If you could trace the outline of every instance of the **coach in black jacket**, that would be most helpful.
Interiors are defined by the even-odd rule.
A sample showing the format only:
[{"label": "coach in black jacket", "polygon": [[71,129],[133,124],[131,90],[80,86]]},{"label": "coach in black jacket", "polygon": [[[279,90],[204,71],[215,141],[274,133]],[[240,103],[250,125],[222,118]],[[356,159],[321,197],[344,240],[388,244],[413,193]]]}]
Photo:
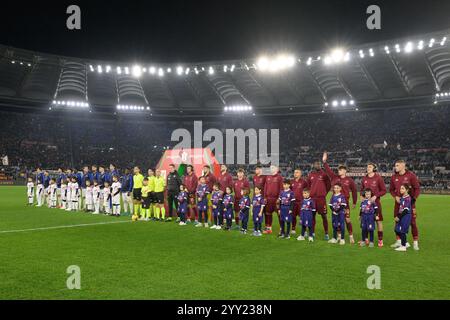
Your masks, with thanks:
[{"label": "coach in black jacket", "polygon": [[172,220],[174,205],[177,210],[178,206],[177,196],[180,191],[180,186],[182,183],[181,178],[180,178],[178,173],[175,169],[175,165],[170,163],[169,168],[169,173],[167,177],[167,187],[168,209],[168,217],[165,221],[170,221]]}]

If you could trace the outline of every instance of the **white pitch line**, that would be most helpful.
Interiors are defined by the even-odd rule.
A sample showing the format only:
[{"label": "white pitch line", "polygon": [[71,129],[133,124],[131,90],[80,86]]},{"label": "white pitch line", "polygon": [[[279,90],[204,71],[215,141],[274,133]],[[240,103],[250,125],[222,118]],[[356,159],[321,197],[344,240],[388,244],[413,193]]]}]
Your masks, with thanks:
[{"label": "white pitch line", "polygon": [[99,225],[115,224],[120,223],[127,223],[131,222],[131,220],[129,221],[123,221],[103,222],[86,224],[68,225],[59,226],[45,227],[27,229],[11,230],[6,230],[0,231],[0,234],[9,233],[15,233],[31,231],[38,231],[47,230],[58,229],[71,228],[88,226]]}]

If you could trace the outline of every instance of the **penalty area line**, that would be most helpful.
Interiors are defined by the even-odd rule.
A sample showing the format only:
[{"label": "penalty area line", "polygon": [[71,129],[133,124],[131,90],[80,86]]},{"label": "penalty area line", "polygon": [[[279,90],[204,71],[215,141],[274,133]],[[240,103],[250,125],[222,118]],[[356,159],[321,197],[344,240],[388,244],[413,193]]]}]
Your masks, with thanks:
[{"label": "penalty area line", "polygon": [[89,223],[83,224],[69,225],[55,226],[47,227],[33,228],[27,229],[7,230],[0,230],[0,234],[11,233],[29,232],[32,231],[42,231],[56,229],[72,228],[89,226],[102,225],[114,224],[123,223],[128,223],[132,221],[111,221],[113,222],[109,222]]}]

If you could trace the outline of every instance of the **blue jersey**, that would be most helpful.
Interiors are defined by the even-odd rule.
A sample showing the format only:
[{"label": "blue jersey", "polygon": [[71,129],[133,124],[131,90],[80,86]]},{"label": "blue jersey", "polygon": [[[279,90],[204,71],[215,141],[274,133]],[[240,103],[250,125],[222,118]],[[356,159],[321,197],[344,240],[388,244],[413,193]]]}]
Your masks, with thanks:
[{"label": "blue jersey", "polygon": [[411,197],[408,195],[400,198],[399,209],[398,216],[400,220],[396,223],[395,227],[395,231],[399,233],[407,234],[411,224],[412,216],[411,214],[412,210],[412,201]]},{"label": "blue jersey", "polygon": [[310,214],[312,215],[316,210],[316,206],[314,200],[310,199],[312,198],[306,198],[308,199],[303,199],[301,206],[300,212],[306,214]]},{"label": "blue jersey", "polygon": [[60,188],[62,183],[62,181],[66,179],[66,175],[64,173],[60,173],[62,174],[59,174],[56,180],[57,187]]},{"label": "blue jersey", "polygon": [[284,208],[291,207],[291,206],[295,200],[294,192],[291,190],[283,190],[280,195],[279,198],[281,208]]},{"label": "blue jersey", "polygon": [[49,177],[51,176],[48,176],[44,175],[43,182],[44,188],[48,188],[50,183],[51,178]]},{"label": "blue jersey", "polygon": [[211,200],[212,204],[218,208],[219,208],[223,199],[223,192],[219,190],[218,191],[214,191],[211,196]]},{"label": "blue jersey", "polygon": [[375,213],[378,208],[378,207],[376,203],[371,201],[368,199],[364,199],[361,203],[360,207],[360,211],[361,215],[375,215]]},{"label": "blue jersey", "polygon": [[256,215],[260,213],[262,207],[266,205],[265,204],[263,196],[260,194],[261,195],[257,195],[253,196],[252,203],[252,209],[253,215]]},{"label": "blue jersey", "polygon": [[189,196],[187,192],[186,191],[182,191],[178,194],[177,198],[178,202],[178,212],[186,213],[188,208],[188,198]]},{"label": "blue jersey", "polygon": [[98,181],[96,182],[100,183],[100,174],[97,170],[96,172],[93,172],[91,173],[94,181]]},{"label": "blue jersey", "polygon": [[81,172],[77,172],[75,175],[76,178],[79,185],[80,186],[82,185],[83,175],[83,173]]},{"label": "blue jersey", "polygon": [[245,196],[240,199],[239,204],[240,212],[243,213],[248,213],[248,212],[250,208],[251,203],[250,202],[250,198],[247,196]]},{"label": "blue jersey", "polygon": [[82,173],[81,180],[81,188],[86,188],[86,181],[89,180],[92,186],[93,182],[93,180],[92,173],[88,172],[89,173]]},{"label": "blue jersey", "polygon": [[223,198],[224,214],[224,218],[227,219],[232,219],[234,215],[233,205],[234,201],[234,197],[230,194],[225,194]]},{"label": "blue jersey", "polygon": [[207,205],[207,200],[208,202],[207,196],[210,192],[209,193],[208,187],[205,183],[204,185],[199,185],[197,188],[196,194],[197,196],[197,203],[203,205]]},{"label": "blue jersey", "polygon": [[132,192],[133,186],[133,176],[130,174],[126,175],[122,175],[120,178],[120,180],[122,187],[121,191],[124,193]]},{"label": "blue jersey", "polygon": [[117,176],[119,179],[120,175],[120,174],[118,170],[116,169],[112,170],[114,171],[109,172],[108,176],[110,180],[109,181],[111,184],[113,176]]},{"label": "blue jersey", "polygon": [[333,216],[334,215],[338,215],[345,214],[345,210],[347,206],[347,202],[345,197],[343,194],[339,194],[337,195],[333,195],[330,200],[329,206],[332,211]]},{"label": "blue jersey", "polygon": [[40,184],[44,184],[44,174],[45,173],[41,172],[37,174],[36,177],[36,185]]},{"label": "blue jersey", "polygon": [[408,194],[408,196],[400,198],[399,209],[399,210],[398,214],[402,214],[404,210],[406,210],[405,214],[410,214],[412,211],[412,203],[411,198]]}]

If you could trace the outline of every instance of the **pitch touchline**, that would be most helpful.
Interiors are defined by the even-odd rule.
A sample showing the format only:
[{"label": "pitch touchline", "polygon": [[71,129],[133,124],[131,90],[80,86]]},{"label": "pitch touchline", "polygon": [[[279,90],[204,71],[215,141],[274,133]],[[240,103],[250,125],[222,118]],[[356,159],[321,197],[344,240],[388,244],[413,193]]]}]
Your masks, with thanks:
[{"label": "pitch touchline", "polygon": [[58,229],[69,228],[80,227],[98,225],[114,224],[121,223],[128,223],[132,221],[114,221],[112,222],[104,222],[85,224],[70,225],[60,226],[47,227],[35,228],[28,229],[10,230],[6,230],[0,231],[0,234],[7,233],[14,233],[32,231],[38,231],[45,230]]}]

